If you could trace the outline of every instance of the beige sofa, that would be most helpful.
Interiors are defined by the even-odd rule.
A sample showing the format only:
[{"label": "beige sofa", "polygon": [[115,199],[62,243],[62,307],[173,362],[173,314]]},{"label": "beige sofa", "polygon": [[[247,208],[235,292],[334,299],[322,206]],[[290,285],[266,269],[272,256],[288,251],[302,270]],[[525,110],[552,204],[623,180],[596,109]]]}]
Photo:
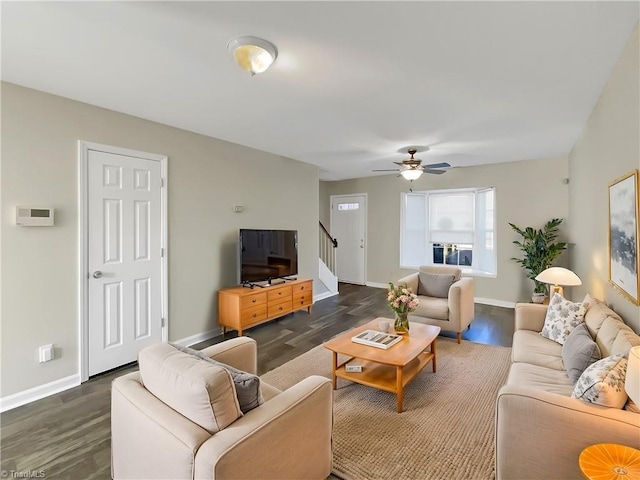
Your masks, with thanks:
[{"label": "beige sofa", "polygon": [[[598,443],[616,443],[640,448],[640,414],[627,410],[600,406],[570,397],[574,388],[563,366],[561,345],[538,334],[543,329],[547,306],[534,304],[517,304],[515,310],[515,331],[513,339],[512,363],[506,384],[499,392],[496,405],[495,459],[497,479],[582,479],[577,459],[585,447]],[[589,332],[598,345],[602,358],[621,353],[627,356],[630,348],[640,344],[640,338],[608,307],[600,303],[592,303],[584,317]]]},{"label": "beige sofa", "polygon": [[[174,389],[177,395],[183,395],[172,405],[181,404],[184,416],[152,394],[141,382],[141,376],[138,371],[118,378],[112,384],[112,478],[118,479],[324,479],[330,474],[332,463],[332,382],[324,377],[311,376],[283,392],[263,382],[259,382],[264,403],[235,419],[237,403],[230,375],[218,366],[202,366],[184,358],[186,353],[173,351],[162,357],[157,356],[148,361],[157,363],[159,369],[165,365],[165,357],[173,356],[173,366],[185,365],[185,375],[174,379],[171,385],[160,376],[152,377],[140,364],[145,383],[154,380],[156,388]],[[203,349],[208,356],[243,371],[256,374],[256,341],[246,337],[240,337]],[[223,370],[218,376],[227,390],[208,405],[212,381],[209,377],[201,384],[194,383],[204,368]],[[214,413],[213,426],[204,426],[189,419],[196,417],[202,418],[216,408],[223,413]],[[222,397],[232,391],[231,405],[221,408]],[[159,344],[161,350],[168,344]]]},{"label": "beige sofa", "polygon": [[[426,324],[438,326],[444,331],[457,333],[457,340],[460,344],[462,331],[469,327],[474,317],[474,287],[472,278],[462,277],[460,268],[449,266],[420,266],[418,272],[413,273],[398,280],[397,284],[405,284],[418,294],[420,303],[416,310],[409,315],[409,320]],[[453,275],[453,283],[449,288],[446,296],[428,296],[421,293],[419,286],[419,273],[434,275]]]}]

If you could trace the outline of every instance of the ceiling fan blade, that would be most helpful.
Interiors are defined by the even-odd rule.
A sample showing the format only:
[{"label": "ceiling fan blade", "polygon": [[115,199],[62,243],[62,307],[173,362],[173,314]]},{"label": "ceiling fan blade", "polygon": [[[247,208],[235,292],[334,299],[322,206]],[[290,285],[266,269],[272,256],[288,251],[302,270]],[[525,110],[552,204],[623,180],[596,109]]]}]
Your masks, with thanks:
[{"label": "ceiling fan blade", "polygon": [[424,168],[431,169],[443,168],[447,168],[450,167],[450,164],[443,162],[444,163],[440,163],[425,165]]},{"label": "ceiling fan blade", "polygon": [[444,170],[440,170],[426,169],[425,167],[424,172],[425,173],[432,174],[436,174],[438,175],[446,173],[446,171]]},{"label": "ceiling fan blade", "polygon": [[398,169],[374,169],[376,170],[372,170],[372,172],[386,172],[384,171],[393,172],[401,171]]},{"label": "ceiling fan blade", "polygon": [[404,166],[406,164],[403,162],[391,162],[400,166]]}]

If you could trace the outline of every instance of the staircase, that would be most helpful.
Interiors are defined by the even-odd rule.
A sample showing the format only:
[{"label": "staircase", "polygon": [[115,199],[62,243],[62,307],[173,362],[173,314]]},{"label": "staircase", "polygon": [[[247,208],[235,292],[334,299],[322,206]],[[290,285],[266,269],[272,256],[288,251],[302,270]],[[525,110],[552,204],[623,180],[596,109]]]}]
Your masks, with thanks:
[{"label": "staircase", "polygon": [[319,278],[321,282],[320,288],[314,296],[316,300],[330,297],[338,294],[338,279],[336,273],[336,249],[338,244],[337,240],[333,238],[323,224],[319,221]]}]

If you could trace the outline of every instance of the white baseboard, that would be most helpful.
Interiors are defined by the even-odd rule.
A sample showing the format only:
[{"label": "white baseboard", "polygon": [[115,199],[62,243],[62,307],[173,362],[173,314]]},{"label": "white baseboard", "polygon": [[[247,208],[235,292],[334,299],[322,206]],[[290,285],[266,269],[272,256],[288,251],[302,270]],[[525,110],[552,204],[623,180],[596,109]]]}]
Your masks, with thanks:
[{"label": "white baseboard", "polygon": [[335,296],[339,294],[339,292],[335,292],[327,291],[317,295],[314,295],[314,300],[313,298],[314,303],[320,300],[321,300]]},{"label": "white baseboard", "polygon": [[369,282],[367,280],[366,285],[366,286],[371,287],[388,289],[389,287],[388,283]]},{"label": "white baseboard", "polygon": [[210,339],[216,336],[221,335],[223,329],[219,328],[210,330],[197,334],[178,340],[170,342],[185,347],[189,347],[193,345]]},{"label": "white baseboard", "polygon": [[63,391],[80,385],[80,374],[76,374],[41,385],[4,397],[0,398],[0,412],[4,412]]},{"label": "white baseboard", "polygon": [[507,308],[515,308],[516,303],[493,299],[478,297],[474,297],[474,302],[487,305],[495,306]]}]

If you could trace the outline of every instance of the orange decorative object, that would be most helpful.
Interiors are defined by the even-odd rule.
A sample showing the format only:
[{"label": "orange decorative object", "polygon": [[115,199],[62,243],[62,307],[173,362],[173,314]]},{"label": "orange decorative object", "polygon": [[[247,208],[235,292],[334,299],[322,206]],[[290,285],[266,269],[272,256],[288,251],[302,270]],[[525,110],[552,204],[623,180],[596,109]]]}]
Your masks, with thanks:
[{"label": "orange decorative object", "polygon": [[591,480],[640,480],[640,450],[631,447],[620,445],[603,443],[605,444],[595,444],[584,449],[581,453],[579,459],[579,465],[582,472],[586,479]]}]

